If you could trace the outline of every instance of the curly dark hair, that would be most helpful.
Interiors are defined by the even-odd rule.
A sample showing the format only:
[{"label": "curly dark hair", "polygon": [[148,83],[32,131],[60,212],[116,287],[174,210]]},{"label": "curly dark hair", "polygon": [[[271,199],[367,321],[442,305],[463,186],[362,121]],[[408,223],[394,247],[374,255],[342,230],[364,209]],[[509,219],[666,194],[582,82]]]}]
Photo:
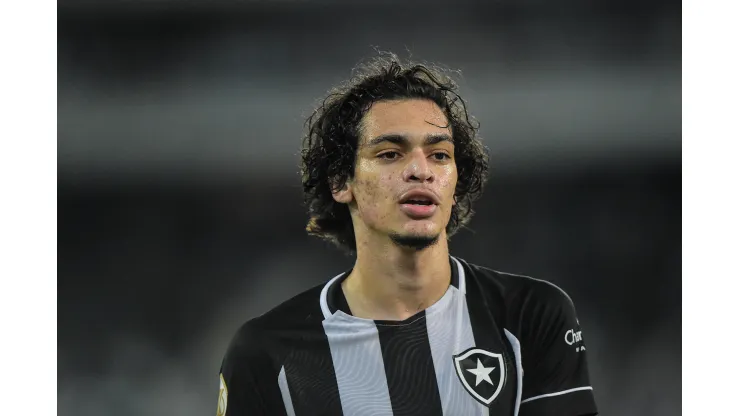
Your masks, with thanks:
[{"label": "curly dark hair", "polygon": [[457,92],[457,85],[445,70],[433,66],[416,63],[401,63],[394,54],[380,54],[380,56],[357,68],[353,77],[345,83],[333,89],[306,121],[306,132],[301,153],[301,170],[304,201],[309,211],[309,219],[306,229],[308,233],[330,241],[350,253],[357,251],[353,225],[348,205],[334,201],[331,191],[341,189],[349,179],[353,177],[360,135],[362,119],[373,103],[388,100],[415,99],[429,99],[436,103],[445,114],[451,126],[458,177],[455,193],[456,204],[453,208],[446,230],[449,238],[470,220],[473,214],[472,204],[481,194],[488,175],[488,152],[478,136],[479,125],[468,113],[464,102]]}]

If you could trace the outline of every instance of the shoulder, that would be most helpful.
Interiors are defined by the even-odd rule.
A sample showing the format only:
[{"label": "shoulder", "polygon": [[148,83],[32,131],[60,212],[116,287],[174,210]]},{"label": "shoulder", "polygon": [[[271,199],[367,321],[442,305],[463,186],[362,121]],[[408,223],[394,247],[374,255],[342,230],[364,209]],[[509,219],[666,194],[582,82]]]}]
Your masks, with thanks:
[{"label": "shoulder", "polygon": [[319,303],[321,290],[326,283],[322,283],[298,294],[284,301],[263,314],[246,321],[237,329],[228,347],[226,355],[233,358],[254,358],[267,356],[268,352],[273,353],[279,351],[283,345],[290,344],[290,340],[300,336],[306,328],[312,328],[323,319]]},{"label": "shoulder", "polygon": [[253,327],[264,331],[277,330],[292,329],[308,322],[314,323],[318,320],[323,320],[320,304],[321,293],[327,282],[324,282],[304,291],[284,301],[267,312],[247,322]]},{"label": "shoulder", "polygon": [[567,292],[552,282],[524,275],[504,272],[461,261],[465,272],[468,302],[482,302],[495,321],[512,333],[520,340],[531,343],[541,343],[544,337],[549,337],[556,332],[579,326],[574,304]]},{"label": "shoulder", "polygon": [[573,302],[566,291],[554,283],[526,275],[504,272],[460,260],[465,270],[466,284],[488,296],[504,302],[509,307],[534,308],[541,306],[573,307]]}]

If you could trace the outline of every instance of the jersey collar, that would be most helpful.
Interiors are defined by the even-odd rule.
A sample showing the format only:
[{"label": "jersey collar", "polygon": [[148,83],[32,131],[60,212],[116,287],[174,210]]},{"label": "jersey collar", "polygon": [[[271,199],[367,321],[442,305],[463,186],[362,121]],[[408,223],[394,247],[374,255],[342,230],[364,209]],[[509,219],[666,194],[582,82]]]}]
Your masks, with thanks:
[{"label": "jersey collar", "polygon": [[[325,319],[340,311],[352,317],[352,315],[345,296],[341,287],[341,283],[348,277],[352,270],[351,268],[331,279],[324,287],[320,295],[320,302],[322,311]],[[464,274],[461,262],[450,255],[451,277],[450,285],[465,293],[465,287]]]}]

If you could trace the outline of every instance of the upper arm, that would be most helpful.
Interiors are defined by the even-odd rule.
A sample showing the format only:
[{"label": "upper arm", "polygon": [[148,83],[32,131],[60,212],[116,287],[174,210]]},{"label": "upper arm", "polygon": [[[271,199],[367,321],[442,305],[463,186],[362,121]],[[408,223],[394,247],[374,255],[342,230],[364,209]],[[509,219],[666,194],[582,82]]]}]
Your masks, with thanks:
[{"label": "upper arm", "polygon": [[275,370],[271,360],[264,347],[263,340],[257,331],[249,328],[247,324],[239,330],[229,346],[222,362],[220,373],[220,387],[217,416],[269,415],[282,415],[286,413],[278,383],[278,374]]},{"label": "upper arm", "polygon": [[523,327],[524,338],[522,342],[523,387],[520,416],[580,416],[598,414],[589,377],[587,363],[587,353],[574,305],[568,296],[558,288],[542,282],[543,287],[532,293],[532,299],[528,299],[527,322]]}]

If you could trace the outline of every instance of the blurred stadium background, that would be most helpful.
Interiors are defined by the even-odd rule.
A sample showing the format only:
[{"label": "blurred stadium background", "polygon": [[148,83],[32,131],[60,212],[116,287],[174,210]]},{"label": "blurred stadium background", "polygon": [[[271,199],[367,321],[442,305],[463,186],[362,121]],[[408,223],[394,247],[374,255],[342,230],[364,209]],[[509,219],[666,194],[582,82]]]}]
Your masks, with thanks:
[{"label": "blurred stadium background", "polygon": [[602,0],[376,1],[60,0],[58,4],[58,409],[60,415],[215,415],[220,359],[231,336],[242,322],[346,268],[352,261],[324,243],[306,236],[297,164],[303,120],[318,99],[376,47],[415,59],[437,62],[462,71],[462,93],[482,125],[481,133],[492,152],[492,178],[471,225],[452,240],[452,254],[501,270],[547,279],[568,290],[577,305],[590,355],[590,370],[597,400],[603,415],[678,415],[681,411],[681,261],[681,11],[679,1]]}]

